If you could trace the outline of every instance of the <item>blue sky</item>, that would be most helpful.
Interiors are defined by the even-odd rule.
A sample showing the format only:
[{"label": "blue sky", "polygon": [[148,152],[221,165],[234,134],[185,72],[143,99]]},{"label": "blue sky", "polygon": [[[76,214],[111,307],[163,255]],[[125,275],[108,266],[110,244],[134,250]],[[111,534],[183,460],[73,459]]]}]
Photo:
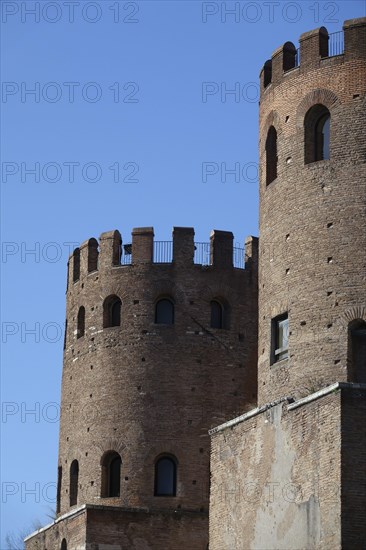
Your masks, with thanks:
[{"label": "blue sky", "polygon": [[[331,32],[340,31],[344,20],[365,15],[365,1],[236,2],[154,1],[129,2],[110,0],[95,2],[2,1],[1,65],[2,69],[1,127],[2,247],[2,374],[1,471],[2,493],[1,520],[1,549],[5,548],[5,533],[26,528],[35,520],[47,523],[48,506],[54,507],[58,441],[58,415],[62,362],[62,328],[65,315],[66,262],[73,245],[117,227],[127,243],[133,227],[154,225],[156,239],[169,240],[173,226],[194,226],[197,241],[208,241],[211,228],[231,230],[240,246],[248,234],[258,235],[257,147],[258,141],[258,76],[263,63],[279,45],[289,40],[297,45],[300,33],[324,25]],[[238,176],[227,173],[236,166]]]}]

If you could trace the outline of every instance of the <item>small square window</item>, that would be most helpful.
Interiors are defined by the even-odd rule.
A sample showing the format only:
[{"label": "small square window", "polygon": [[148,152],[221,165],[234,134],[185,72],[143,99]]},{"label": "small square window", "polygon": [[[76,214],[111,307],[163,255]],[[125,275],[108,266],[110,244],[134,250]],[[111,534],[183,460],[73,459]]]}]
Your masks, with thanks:
[{"label": "small square window", "polygon": [[277,317],[272,320],[272,343],[271,364],[275,363],[288,358],[288,337],[289,331],[288,318],[288,314],[286,313]]}]

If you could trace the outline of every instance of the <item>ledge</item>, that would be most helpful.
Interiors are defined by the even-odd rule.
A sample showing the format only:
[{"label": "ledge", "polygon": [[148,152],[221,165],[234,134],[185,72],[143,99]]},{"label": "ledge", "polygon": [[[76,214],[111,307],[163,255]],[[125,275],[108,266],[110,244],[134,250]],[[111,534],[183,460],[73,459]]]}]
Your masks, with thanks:
[{"label": "ledge", "polygon": [[35,531],[26,537],[24,539],[25,542],[37,535],[49,529],[58,523],[66,519],[78,516],[79,515],[84,512],[87,507],[87,505],[83,505],[62,515],[56,519],[51,523]]},{"label": "ledge", "polygon": [[290,396],[284,397],[256,408],[212,429],[208,432],[210,436],[229,428],[256,416],[281,403],[286,402],[288,403],[287,410],[290,411],[316,400],[328,394],[338,392],[339,390],[346,389],[366,390],[366,384],[361,383],[341,382],[337,382],[335,383],[296,401]]},{"label": "ledge", "polygon": [[289,404],[287,408],[289,411],[297,408],[301,406],[314,401],[328,394],[337,392],[343,389],[361,389],[366,390],[366,384],[345,382],[337,382],[305,397],[299,400]]},{"label": "ledge", "polygon": [[208,431],[209,435],[213,435],[226,429],[234,426],[246,420],[256,416],[277,405],[285,401],[289,402],[293,399],[290,397],[284,397],[272,402],[256,408],[233,419]]}]

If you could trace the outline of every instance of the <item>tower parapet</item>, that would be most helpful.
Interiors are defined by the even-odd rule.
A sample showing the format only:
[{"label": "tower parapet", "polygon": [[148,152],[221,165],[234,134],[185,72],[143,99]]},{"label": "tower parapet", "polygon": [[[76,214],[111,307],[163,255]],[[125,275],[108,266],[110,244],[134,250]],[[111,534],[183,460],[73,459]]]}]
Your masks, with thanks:
[{"label": "tower parapet", "polygon": [[229,269],[234,268],[238,269],[251,268],[253,261],[252,256],[258,246],[258,239],[254,237],[248,237],[250,245],[248,248],[233,247],[233,236],[232,232],[212,230],[209,243],[195,243],[194,238],[194,228],[173,227],[172,241],[155,241],[153,227],[133,228],[132,235],[132,243],[129,239],[128,244],[123,244],[121,233],[117,230],[102,233],[98,242],[94,237],[85,241],[70,255],[68,266],[68,280],[74,283],[94,272],[127,265],[171,263],[175,265],[201,265]]},{"label": "tower parapet", "polygon": [[366,17],[344,21],[343,30],[338,32],[329,34],[326,28],[322,27],[303,33],[300,37],[300,46],[297,50],[293,42],[286,42],[273,53],[271,59],[265,62],[260,74],[260,80],[261,94],[268,93],[279,84],[291,82],[296,76],[312,69],[317,69],[332,64],[346,63],[352,59],[366,59]]}]

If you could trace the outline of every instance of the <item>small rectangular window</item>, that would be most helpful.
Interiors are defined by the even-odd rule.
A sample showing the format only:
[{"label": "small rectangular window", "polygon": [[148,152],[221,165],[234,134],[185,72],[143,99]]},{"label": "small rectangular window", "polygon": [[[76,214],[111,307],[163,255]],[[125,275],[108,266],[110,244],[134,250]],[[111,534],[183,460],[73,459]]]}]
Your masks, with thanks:
[{"label": "small rectangular window", "polygon": [[289,331],[288,318],[288,312],[277,317],[272,320],[272,343],[271,364],[275,363],[288,358],[288,335]]}]

